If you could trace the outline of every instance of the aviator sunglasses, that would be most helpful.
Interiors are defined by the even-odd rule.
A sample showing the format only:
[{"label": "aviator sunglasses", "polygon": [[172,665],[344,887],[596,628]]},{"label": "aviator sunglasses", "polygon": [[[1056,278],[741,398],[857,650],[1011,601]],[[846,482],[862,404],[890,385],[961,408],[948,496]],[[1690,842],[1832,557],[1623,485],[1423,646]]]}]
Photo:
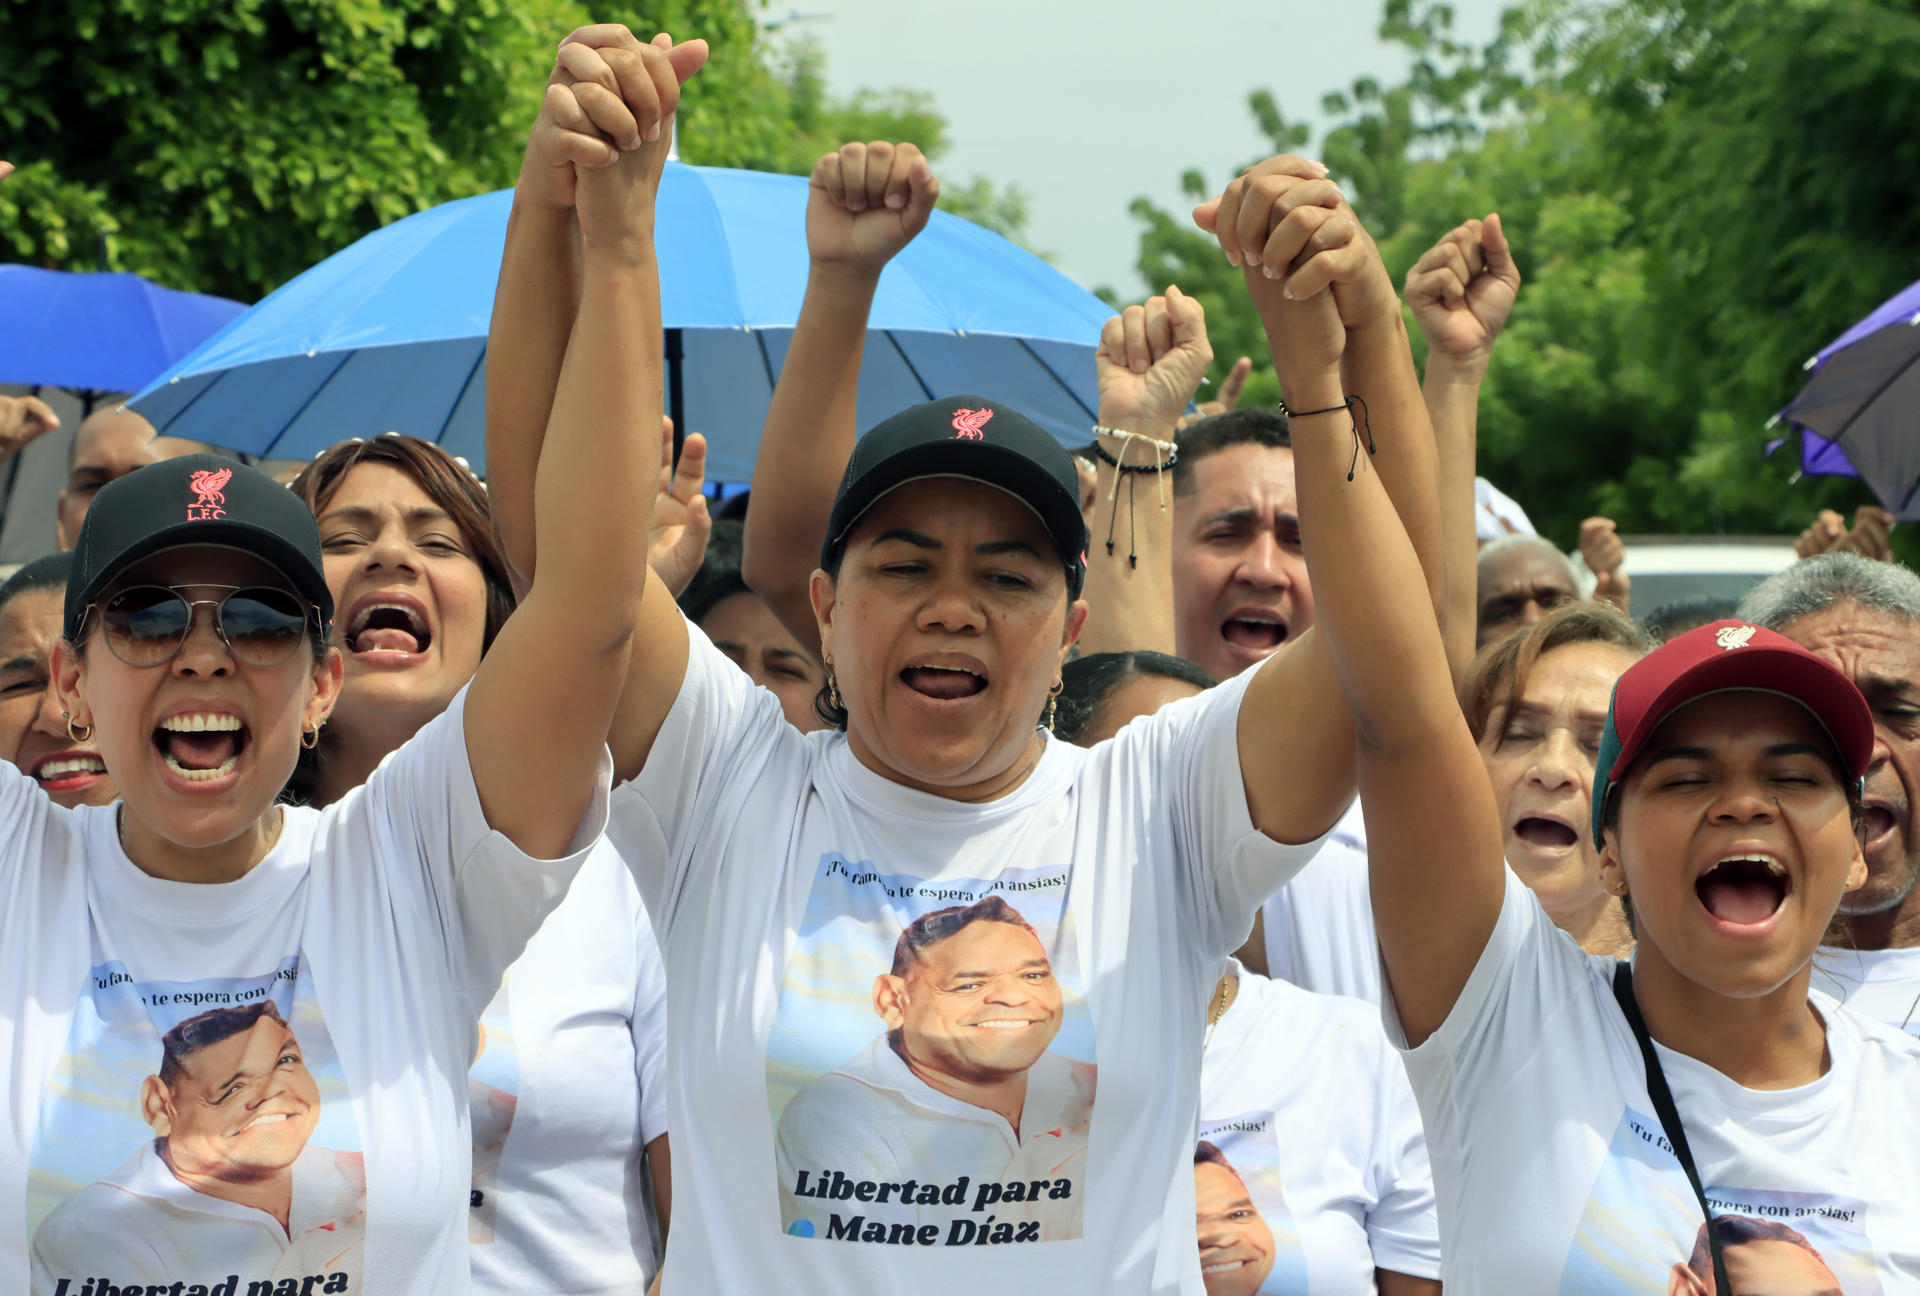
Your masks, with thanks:
[{"label": "aviator sunglasses", "polygon": [[[271,587],[239,587],[198,583],[184,587],[142,585],[121,591],[90,609],[98,611],[106,643],[114,656],[131,667],[150,667],[164,664],[176,657],[190,634],[196,607],[212,606],[215,631],[237,661],[255,667],[277,666],[290,659],[305,641],[311,619],[317,626],[317,613],[294,594]],[[181,590],[226,589],[223,599],[188,599]]]}]

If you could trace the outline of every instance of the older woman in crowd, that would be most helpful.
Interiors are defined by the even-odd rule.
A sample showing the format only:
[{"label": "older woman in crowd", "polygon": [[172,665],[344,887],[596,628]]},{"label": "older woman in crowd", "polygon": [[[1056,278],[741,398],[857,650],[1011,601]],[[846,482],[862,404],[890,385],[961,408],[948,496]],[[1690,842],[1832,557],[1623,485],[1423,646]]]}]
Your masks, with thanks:
[{"label": "older woman in crowd", "polygon": [[[1619,675],[1652,647],[1647,635],[1605,602],[1581,602],[1560,607],[1485,649],[1472,663],[1460,688],[1461,706],[1496,798],[1503,830],[1504,858],[1517,877],[1535,892],[1549,918],[1592,954],[1623,956],[1633,943],[1623,907],[1604,887],[1598,847],[1588,833],[1596,754],[1612,689]],[[1267,973],[1317,992],[1350,995],[1379,1003],[1382,987],[1364,853],[1332,842],[1301,874],[1263,907],[1259,935]]]}]

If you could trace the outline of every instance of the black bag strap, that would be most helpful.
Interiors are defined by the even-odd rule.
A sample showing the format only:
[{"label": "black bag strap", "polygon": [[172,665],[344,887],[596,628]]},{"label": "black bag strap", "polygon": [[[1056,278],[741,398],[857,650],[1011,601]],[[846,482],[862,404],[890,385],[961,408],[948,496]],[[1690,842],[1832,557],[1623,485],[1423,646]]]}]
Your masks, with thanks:
[{"label": "black bag strap", "polygon": [[1733,1290],[1727,1278],[1721,1247],[1712,1215],[1679,1114],[1633,992],[1631,964],[1623,960],[1617,963],[1612,983],[1613,993],[1635,1036],[1643,1061],[1648,1091],[1664,1133],[1679,1161],[1703,1213],[1715,1280],[1715,1289],[1719,1296],[1730,1296]]}]

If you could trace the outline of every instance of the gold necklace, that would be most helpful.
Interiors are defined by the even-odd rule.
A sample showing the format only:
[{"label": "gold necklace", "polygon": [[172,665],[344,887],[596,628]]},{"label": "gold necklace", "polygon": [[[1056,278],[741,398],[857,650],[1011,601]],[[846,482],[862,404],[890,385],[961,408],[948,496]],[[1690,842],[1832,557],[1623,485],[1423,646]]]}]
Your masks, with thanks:
[{"label": "gold necklace", "polygon": [[1209,1011],[1206,1031],[1203,1037],[1202,1053],[1204,1054],[1210,1044],[1213,1033],[1226,1009],[1232,978],[1224,973],[1220,978]]}]

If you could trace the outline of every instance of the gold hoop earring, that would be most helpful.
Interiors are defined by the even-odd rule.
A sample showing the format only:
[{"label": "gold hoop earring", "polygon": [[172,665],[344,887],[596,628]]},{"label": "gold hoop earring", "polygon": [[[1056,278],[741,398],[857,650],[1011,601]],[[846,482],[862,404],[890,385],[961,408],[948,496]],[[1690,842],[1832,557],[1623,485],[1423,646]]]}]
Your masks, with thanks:
[{"label": "gold hoop earring", "polygon": [[66,723],[66,730],[69,740],[79,745],[90,741],[94,727],[90,725],[79,726],[86,730],[85,734],[76,733],[73,719],[68,712],[62,711],[62,718]]},{"label": "gold hoop earring", "polygon": [[837,686],[837,682],[834,675],[830,670],[827,675],[826,683],[828,694],[829,707],[836,710],[843,710],[842,701]]},{"label": "gold hoop earring", "polygon": [[1057,707],[1057,700],[1064,687],[1063,679],[1057,679],[1055,685],[1049,690],[1049,698],[1044,719],[1044,727],[1050,732],[1054,730]]},{"label": "gold hoop earring", "polygon": [[311,750],[317,747],[320,735],[320,730],[317,726],[310,730],[303,730],[301,736],[301,747],[306,750]]}]

